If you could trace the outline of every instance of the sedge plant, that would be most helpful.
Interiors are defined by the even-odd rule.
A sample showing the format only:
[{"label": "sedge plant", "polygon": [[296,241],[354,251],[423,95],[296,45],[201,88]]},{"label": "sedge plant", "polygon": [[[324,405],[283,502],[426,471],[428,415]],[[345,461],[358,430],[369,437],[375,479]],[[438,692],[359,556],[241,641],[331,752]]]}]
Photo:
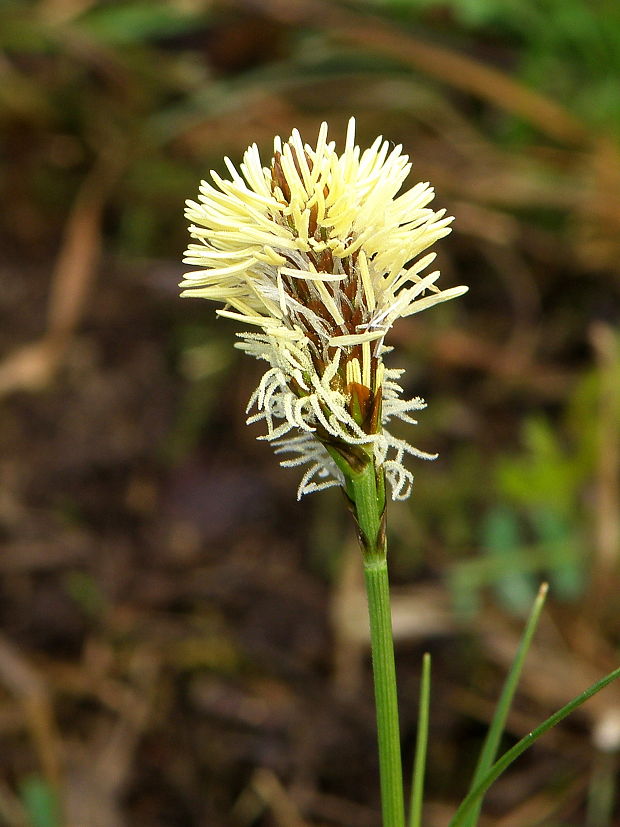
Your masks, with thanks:
[{"label": "sedge plant", "polygon": [[[430,207],[435,191],[424,181],[400,192],[412,167],[406,154],[380,137],[364,152],[355,143],[355,120],[350,119],[343,150],[339,155],[324,122],[312,147],[294,129],[287,142],[275,137],[272,161],[264,166],[256,144],[248,148],[238,169],[226,157],[227,179],[212,170],[210,182],[202,181],[197,201],[188,201],[186,213],[192,238],[183,261],[195,268],[184,276],[182,295],[210,299],[224,305],[215,312],[243,324],[236,347],[268,365],[248,404],[248,423],[263,422],[267,432],[259,438],[271,442],[284,467],[304,467],[297,497],[333,486],[341,487],[357,524],[368,604],[377,725],[383,827],[420,827],[421,817],[431,661],[424,659],[419,728],[409,817],[406,822],[387,561],[386,499],[403,500],[410,495],[414,476],[407,466],[408,457],[435,459],[389,431],[393,418],[415,425],[412,414],[426,407],[422,398],[404,398],[400,381],[404,370],[383,364],[392,349],[384,340],[394,322],[464,294],[468,287],[438,288],[439,270],[427,272],[436,255],[427,249],[450,232],[451,217]],[[481,798],[497,772],[496,749],[518,674],[543,600],[540,596],[475,774],[471,792],[452,823],[472,827],[477,821]]]}]

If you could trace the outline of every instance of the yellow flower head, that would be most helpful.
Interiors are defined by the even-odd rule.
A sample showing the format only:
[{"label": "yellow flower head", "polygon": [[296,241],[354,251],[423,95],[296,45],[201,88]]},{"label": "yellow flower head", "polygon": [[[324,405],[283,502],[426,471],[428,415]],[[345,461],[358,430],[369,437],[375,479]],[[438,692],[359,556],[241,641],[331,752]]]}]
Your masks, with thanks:
[{"label": "yellow flower head", "polygon": [[224,303],[218,313],[255,327],[255,332],[243,332],[238,347],[270,365],[248,405],[258,410],[247,422],[266,420],[266,439],[275,441],[277,452],[294,454],[283,466],[310,464],[299,487],[299,495],[343,483],[343,474],[327,450],[371,449],[391,484],[395,500],[409,495],[413,477],[402,464],[405,453],[430,458],[383,428],[393,415],[412,423],[409,413],[425,406],[421,399],[403,400],[397,380],[403,371],[383,368],[384,338],[394,321],[465,293],[467,288],[437,289],[438,271],[422,276],[436,254],[419,255],[449,231],[450,218],[427,207],[435,195],[428,183],[420,183],[398,195],[411,167],[400,146],[392,147],[380,137],[363,153],[354,141],[355,122],[351,118],[342,155],[327,138],[327,125],[322,123],[315,148],[303,143],[296,129],[285,144],[276,136],[271,164],[264,168],[256,144],[247,149],[239,173],[227,157],[228,181],[212,171],[213,184],[202,181],[198,202],[186,202],[191,236],[199,242],[189,245],[184,262],[201,268],[185,275],[182,295],[199,296]]}]

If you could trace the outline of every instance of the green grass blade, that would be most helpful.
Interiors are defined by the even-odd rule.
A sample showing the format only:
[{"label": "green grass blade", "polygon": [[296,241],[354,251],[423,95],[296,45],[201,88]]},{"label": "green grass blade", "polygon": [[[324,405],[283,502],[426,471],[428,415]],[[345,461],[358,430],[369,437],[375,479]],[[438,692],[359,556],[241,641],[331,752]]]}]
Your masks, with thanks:
[{"label": "green grass blade", "polygon": [[423,658],[418,717],[418,724],[411,795],[408,827],[421,827],[424,777],[425,773],[429,720],[430,690],[430,676],[431,658],[429,653],[425,653]]},{"label": "green grass blade", "polygon": [[38,775],[34,775],[23,780],[20,786],[21,799],[28,816],[28,822],[31,827],[61,827],[62,820],[60,813],[60,806],[57,793],[50,784]]},{"label": "green grass blade", "polygon": [[615,805],[617,794],[617,785],[616,781],[618,765],[617,755],[613,751],[600,751],[597,757],[590,784],[585,827],[613,827]]},{"label": "green grass blade", "polygon": [[[479,757],[470,788],[470,791],[476,788],[489,771],[496,757],[501,738],[522,670],[523,664],[533,638],[548,591],[548,585],[544,582],[539,590],[510,670],[497,703],[496,709]],[[477,824],[483,801],[482,795],[463,821],[463,827],[473,827]]]},{"label": "green grass blade", "polygon": [[493,766],[476,788],[470,791],[457,810],[453,818],[450,822],[449,827],[463,827],[467,816],[495,780],[524,752],[541,736],[593,696],[615,680],[620,677],[620,666],[606,676],[591,686],[543,722],[540,726],[523,738],[502,756]]}]

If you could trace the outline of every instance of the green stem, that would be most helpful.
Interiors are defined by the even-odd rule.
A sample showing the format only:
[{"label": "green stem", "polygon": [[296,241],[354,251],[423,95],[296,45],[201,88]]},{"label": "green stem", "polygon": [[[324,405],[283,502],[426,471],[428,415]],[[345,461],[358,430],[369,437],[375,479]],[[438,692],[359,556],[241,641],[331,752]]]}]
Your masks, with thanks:
[{"label": "green stem", "polygon": [[349,475],[350,486],[363,554],[365,580],[369,612],[373,671],[376,709],[383,827],[405,827],[403,784],[395,668],[384,521],[385,499],[383,479],[377,477],[373,460],[360,473]]},{"label": "green stem", "polygon": [[370,619],[371,643],[377,722],[383,827],[404,827],[404,806],[395,665],[392,632],[387,561],[383,560],[365,562],[364,571]]},{"label": "green stem", "polygon": [[386,542],[384,526],[385,497],[382,482],[377,480],[374,461],[370,461],[361,472],[350,477],[355,509],[355,515],[358,525],[362,550],[365,562],[372,560],[385,560],[386,554]]}]

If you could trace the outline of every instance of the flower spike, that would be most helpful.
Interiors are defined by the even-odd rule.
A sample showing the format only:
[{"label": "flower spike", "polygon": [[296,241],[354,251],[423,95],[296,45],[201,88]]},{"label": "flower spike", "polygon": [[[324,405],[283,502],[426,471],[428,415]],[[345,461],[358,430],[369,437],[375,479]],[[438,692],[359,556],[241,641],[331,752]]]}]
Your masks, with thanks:
[{"label": "flower spike", "polygon": [[385,336],[395,321],[467,292],[464,286],[441,290],[435,285],[440,273],[420,274],[436,258],[433,253],[420,257],[433,243],[450,232],[451,218],[428,207],[435,193],[428,183],[419,183],[398,195],[411,167],[407,156],[380,137],[364,152],[355,143],[355,120],[351,118],[342,155],[327,138],[327,125],[322,123],[315,147],[304,144],[296,129],[285,143],[276,136],[270,166],[263,167],[256,144],[248,148],[238,171],[227,157],[229,180],[211,172],[212,183],[202,181],[198,201],[187,201],[186,214],[195,243],[189,245],[183,261],[200,269],[185,274],[182,295],[208,298],[225,305],[216,312],[255,328],[239,334],[238,348],[270,365],[248,405],[256,410],[247,422],[264,421],[277,454],[290,455],[280,463],[285,467],[306,465],[298,496],[334,485],[346,486],[347,469],[358,469],[371,459],[384,471],[395,500],[409,496],[413,477],[403,464],[405,455],[433,458],[391,435],[385,426],[394,417],[414,424],[410,412],[424,408],[423,399],[403,400],[398,380],[403,371],[384,368]]}]

